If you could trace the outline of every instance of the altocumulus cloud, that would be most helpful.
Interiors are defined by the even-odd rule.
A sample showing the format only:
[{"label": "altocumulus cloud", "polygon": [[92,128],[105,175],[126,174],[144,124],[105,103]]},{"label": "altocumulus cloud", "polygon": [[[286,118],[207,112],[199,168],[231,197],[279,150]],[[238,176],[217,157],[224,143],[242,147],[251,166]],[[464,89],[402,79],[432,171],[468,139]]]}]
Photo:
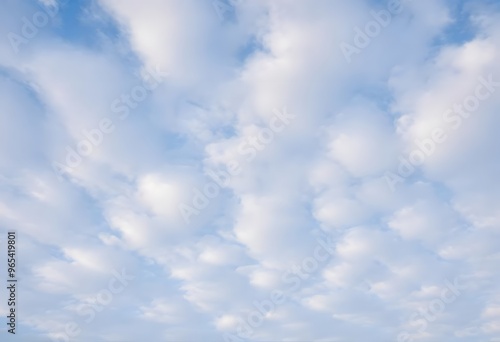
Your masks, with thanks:
[{"label": "altocumulus cloud", "polygon": [[[0,2],[0,241],[11,231],[17,231],[19,254],[17,273],[19,280],[16,337],[2,327],[0,340],[53,341],[333,341],[416,342],[495,341],[500,335],[500,276],[498,272],[500,212],[499,100],[496,90],[500,81],[500,7],[495,1],[433,0],[408,1],[162,0],[103,0],[89,1],[28,0]],[[0,314],[8,320],[7,298],[0,296]]]}]

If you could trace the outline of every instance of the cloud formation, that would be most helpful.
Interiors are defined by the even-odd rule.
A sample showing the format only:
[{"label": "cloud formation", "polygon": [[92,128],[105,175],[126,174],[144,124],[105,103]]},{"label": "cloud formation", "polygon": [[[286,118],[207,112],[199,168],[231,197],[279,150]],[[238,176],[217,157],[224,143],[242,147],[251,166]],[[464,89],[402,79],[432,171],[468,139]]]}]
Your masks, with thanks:
[{"label": "cloud formation", "polygon": [[[32,1],[4,1],[0,6],[0,151],[0,234],[15,230],[19,237],[19,337],[31,341],[346,341],[403,342],[498,341],[500,309],[498,262],[500,255],[499,121],[500,49],[500,7],[493,1],[422,0],[418,1],[154,0]],[[7,306],[0,304],[0,315],[8,316]],[[4,326],[0,333],[10,339]]]}]

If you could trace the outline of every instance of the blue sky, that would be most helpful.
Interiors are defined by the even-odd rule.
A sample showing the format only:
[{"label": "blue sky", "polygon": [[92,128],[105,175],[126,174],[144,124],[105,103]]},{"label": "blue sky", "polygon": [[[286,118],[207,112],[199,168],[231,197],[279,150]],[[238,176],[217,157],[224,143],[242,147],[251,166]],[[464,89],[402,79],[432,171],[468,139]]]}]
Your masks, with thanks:
[{"label": "blue sky", "polygon": [[[498,262],[500,255],[499,138],[497,134],[500,78],[500,7],[498,1],[396,0],[309,1],[265,0],[102,0],[80,1],[41,0],[5,1],[0,4],[0,135],[0,250],[5,251],[7,231],[18,232],[16,337],[5,323],[0,329],[1,341],[166,341],[471,342],[500,341],[500,308]],[[0,291],[0,315],[8,319],[6,285]]]}]

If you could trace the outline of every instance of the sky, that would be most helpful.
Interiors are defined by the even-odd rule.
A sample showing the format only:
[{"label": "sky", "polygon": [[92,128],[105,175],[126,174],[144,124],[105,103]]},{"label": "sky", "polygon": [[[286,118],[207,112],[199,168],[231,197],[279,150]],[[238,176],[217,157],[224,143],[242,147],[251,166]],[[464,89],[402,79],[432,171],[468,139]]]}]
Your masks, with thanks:
[{"label": "sky", "polygon": [[[42,342],[91,341],[244,342],[249,341],[390,342],[500,342],[500,134],[500,96],[500,1],[486,0],[0,0],[0,250],[4,256],[0,258],[0,341]],[[9,232],[15,232],[15,301],[8,280]]]}]

